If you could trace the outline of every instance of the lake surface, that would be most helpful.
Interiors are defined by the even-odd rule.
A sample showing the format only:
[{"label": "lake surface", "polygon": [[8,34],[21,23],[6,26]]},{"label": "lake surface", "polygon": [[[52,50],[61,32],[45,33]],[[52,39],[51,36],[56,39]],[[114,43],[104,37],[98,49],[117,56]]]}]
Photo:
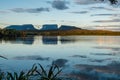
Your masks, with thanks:
[{"label": "lake surface", "polygon": [[39,63],[44,66],[47,67],[53,63],[53,62],[63,69],[63,74],[68,77],[74,78],[78,80],[82,79],[83,80],[109,80],[107,79],[116,80],[120,80],[120,36],[29,36],[24,38],[20,37],[15,39],[7,39],[9,38],[1,39],[0,42],[0,56],[4,56],[5,57],[0,57],[0,69],[3,71],[13,71],[18,72],[22,70],[29,70],[34,63]]}]

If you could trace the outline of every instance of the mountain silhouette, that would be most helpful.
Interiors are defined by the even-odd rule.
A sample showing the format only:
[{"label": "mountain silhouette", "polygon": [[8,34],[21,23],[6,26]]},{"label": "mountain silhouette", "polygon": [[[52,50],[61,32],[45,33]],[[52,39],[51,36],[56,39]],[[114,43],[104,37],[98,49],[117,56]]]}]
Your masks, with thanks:
[{"label": "mountain silhouette", "polygon": [[22,30],[38,30],[36,29],[35,29],[33,25],[31,24],[25,24],[23,25],[11,25],[6,27],[5,29],[9,29]]},{"label": "mountain silhouette", "polygon": [[60,30],[67,30],[78,29],[82,29],[74,26],[61,25],[59,29]]},{"label": "mountain silhouette", "polygon": [[[58,28],[58,25],[56,24],[44,24],[40,30],[39,28],[40,31],[51,30],[69,30],[78,29],[82,29],[74,26],[62,25]],[[35,31],[39,30],[37,29],[31,24],[25,24],[23,25],[11,25],[6,27],[5,29],[9,29],[22,30],[37,30]]]}]

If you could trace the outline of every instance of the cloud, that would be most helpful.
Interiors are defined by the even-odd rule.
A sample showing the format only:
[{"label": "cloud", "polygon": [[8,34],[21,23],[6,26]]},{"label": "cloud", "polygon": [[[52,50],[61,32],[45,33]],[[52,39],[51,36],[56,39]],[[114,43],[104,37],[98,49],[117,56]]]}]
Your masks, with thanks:
[{"label": "cloud", "polygon": [[30,9],[18,8],[11,9],[11,11],[18,13],[25,13],[23,12],[30,13],[35,13],[46,12],[44,11],[49,12],[49,8],[45,8],[41,7],[42,8],[30,8],[32,9],[28,8]]},{"label": "cloud", "polygon": [[120,25],[108,25],[106,26],[94,26],[97,27],[110,27],[108,28],[113,27],[115,28],[116,27],[120,27]]},{"label": "cloud", "polygon": [[99,3],[103,3],[116,4],[114,5],[118,4],[119,5],[120,4],[120,0],[74,0],[76,4],[78,4],[82,5],[80,4],[84,5],[93,4]]},{"label": "cloud", "polygon": [[46,1],[46,3],[51,4],[53,2],[49,1]]},{"label": "cloud", "polygon": [[52,7],[59,10],[63,10],[68,9],[68,8],[67,4],[69,3],[63,0],[55,0],[51,3],[52,5]]},{"label": "cloud", "polygon": [[111,14],[107,13],[109,14],[94,14],[90,16],[113,16],[118,14]]},{"label": "cloud", "polygon": [[76,4],[82,5],[86,5],[91,4],[100,3],[102,1],[98,0],[74,0]]},{"label": "cloud", "polygon": [[112,16],[116,18],[120,17],[120,14],[115,14]]},{"label": "cloud", "polygon": [[116,31],[120,31],[120,28],[111,28],[108,30]]},{"label": "cloud", "polygon": [[94,26],[94,29],[98,28],[102,28],[107,30],[120,31],[120,25],[105,25],[107,26],[103,25],[104,26],[96,25],[98,26]]},{"label": "cloud", "polygon": [[119,0],[109,0],[111,4],[117,4]]},{"label": "cloud", "polygon": [[6,14],[10,12],[4,11],[0,11],[0,14]]},{"label": "cloud", "polygon": [[112,8],[102,7],[92,7],[88,9],[93,10],[97,10],[95,9],[103,10],[112,11],[116,11],[116,10]]},{"label": "cloud", "polygon": [[120,17],[120,14],[108,13],[103,14],[99,13],[101,14],[94,14],[90,15],[94,17],[95,16],[101,17],[102,16],[107,16],[112,17],[118,19],[116,18]]},{"label": "cloud", "polygon": [[114,19],[110,20],[99,20],[93,21],[99,23],[104,23],[109,22],[107,23],[114,22],[120,22],[120,19]]},{"label": "cloud", "polygon": [[71,12],[69,13],[80,14],[84,14],[89,12],[87,11],[77,11],[75,12]]}]

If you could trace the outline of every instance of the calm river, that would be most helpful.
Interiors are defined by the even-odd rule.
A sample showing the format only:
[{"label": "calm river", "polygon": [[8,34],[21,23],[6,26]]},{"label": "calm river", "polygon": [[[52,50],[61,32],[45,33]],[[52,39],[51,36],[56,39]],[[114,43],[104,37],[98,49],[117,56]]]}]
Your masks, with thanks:
[{"label": "calm river", "polygon": [[0,69],[3,71],[13,71],[18,72],[22,70],[29,70],[34,63],[39,63],[44,66],[47,67],[48,67],[52,64],[53,60],[57,65],[63,69],[63,74],[69,77],[78,79],[78,80],[82,79],[83,80],[109,80],[120,80],[120,36],[28,36],[28,37],[12,39],[5,38],[0,40]]}]

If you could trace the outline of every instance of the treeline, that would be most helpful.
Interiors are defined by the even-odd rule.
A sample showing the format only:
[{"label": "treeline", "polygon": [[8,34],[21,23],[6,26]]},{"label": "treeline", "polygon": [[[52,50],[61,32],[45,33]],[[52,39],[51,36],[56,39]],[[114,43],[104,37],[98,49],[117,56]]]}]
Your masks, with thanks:
[{"label": "treeline", "polygon": [[22,36],[33,35],[41,35],[56,36],[60,36],[75,35],[104,35],[113,36],[111,35],[116,36],[120,36],[120,31],[115,31],[101,30],[87,30],[81,29],[83,30],[79,29],[67,30],[50,30],[46,31],[44,30],[45,31],[35,30],[31,30],[21,31],[10,29],[0,29],[0,38],[3,37],[17,37],[21,36],[24,37]]},{"label": "treeline", "polygon": [[29,34],[38,35],[46,35],[50,36],[54,35],[58,36],[57,35],[63,36],[67,35],[65,36],[70,35],[108,35],[112,36],[112,35],[116,36],[120,36],[120,32],[114,31],[100,30],[85,30],[76,29],[72,30],[60,30],[46,31],[25,31],[26,34],[31,35]]},{"label": "treeline", "polygon": [[0,29],[0,38],[5,37],[15,37],[24,36],[25,34],[25,33],[21,31],[17,31],[13,29]]}]

